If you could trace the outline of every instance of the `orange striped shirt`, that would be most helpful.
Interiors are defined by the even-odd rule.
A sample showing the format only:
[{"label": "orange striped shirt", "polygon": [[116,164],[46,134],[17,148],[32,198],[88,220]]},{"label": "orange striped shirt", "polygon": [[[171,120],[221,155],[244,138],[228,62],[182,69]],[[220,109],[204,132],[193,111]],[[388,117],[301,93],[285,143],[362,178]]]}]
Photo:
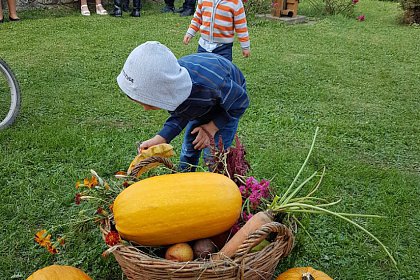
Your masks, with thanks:
[{"label": "orange striped shirt", "polygon": [[250,43],[245,12],[242,1],[240,0],[198,0],[197,7],[193,18],[186,33],[194,37],[197,32],[200,32],[202,38],[211,43],[233,43],[235,32],[243,49],[250,49]]}]

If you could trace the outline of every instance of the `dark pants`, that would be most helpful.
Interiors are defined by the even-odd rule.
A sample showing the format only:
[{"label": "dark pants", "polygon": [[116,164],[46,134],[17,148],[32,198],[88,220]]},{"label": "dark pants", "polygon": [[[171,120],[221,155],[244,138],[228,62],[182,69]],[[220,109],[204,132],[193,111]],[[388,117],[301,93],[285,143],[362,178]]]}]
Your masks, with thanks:
[{"label": "dark pants", "polygon": [[[211,52],[222,56],[231,61],[232,61],[232,51],[233,43],[228,43],[230,44],[223,44],[223,45],[218,47]],[[197,52],[200,53],[204,53],[209,52],[203,48],[199,45],[198,48]]]},{"label": "dark pants", "polygon": [[[196,1],[197,0],[185,0],[183,4],[183,8],[186,9],[195,9]],[[167,6],[174,7],[174,4],[175,0],[164,0],[164,1]]]}]

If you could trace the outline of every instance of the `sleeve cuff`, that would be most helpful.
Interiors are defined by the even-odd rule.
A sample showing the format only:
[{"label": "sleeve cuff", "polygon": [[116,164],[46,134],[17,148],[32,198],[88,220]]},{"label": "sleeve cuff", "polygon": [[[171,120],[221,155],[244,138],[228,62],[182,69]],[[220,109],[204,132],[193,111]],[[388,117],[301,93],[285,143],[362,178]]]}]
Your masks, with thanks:
[{"label": "sleeve cuff", "polygon": [[217,117],[213,119],[213,121],[218,129],[222,129],[229,121],[231,118],[227,112],[220,112],[217,116]]},{"label": "sleeve cuff", "polygon": [[157,134],[164,138],[168,144],[179,134],[170,127],[168,126],[164,126]]},{"label": "sleeve cuff", "polygon": [[241,48],[244,49],[250,49],[250,42],[248,41],[246,42],[240,42]]},{"label": "sleeve cuff", "polygon": [[187,34],[191,35],[193,38],[195,36],[196,32],[191,28],[190,27],[187,31]]}]

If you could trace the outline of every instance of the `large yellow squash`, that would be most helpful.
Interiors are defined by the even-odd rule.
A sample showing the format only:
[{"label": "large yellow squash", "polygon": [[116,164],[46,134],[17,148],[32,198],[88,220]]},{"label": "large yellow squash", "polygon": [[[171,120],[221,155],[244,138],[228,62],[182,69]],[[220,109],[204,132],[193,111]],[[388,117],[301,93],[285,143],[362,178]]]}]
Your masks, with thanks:
[{"label": "large yellow squash", "polygon": [[26,279],[29,280],[92,280],[88,275],[81,270],[77,268],[69,266],[59,265],[52,265],[38,270]]},{"label": "large yellow squash", "polygon": [[116,227],[121,236],[125,239],[149,246],[174,244],[213,236],[228,230],[237,220],[240,214],[242,202],[241,194],[236,184],[230,179],[223,175],[207,172],[192,172],[157,176],[145,179],[132,185],[120,193],[115,200],[113,208]]}]

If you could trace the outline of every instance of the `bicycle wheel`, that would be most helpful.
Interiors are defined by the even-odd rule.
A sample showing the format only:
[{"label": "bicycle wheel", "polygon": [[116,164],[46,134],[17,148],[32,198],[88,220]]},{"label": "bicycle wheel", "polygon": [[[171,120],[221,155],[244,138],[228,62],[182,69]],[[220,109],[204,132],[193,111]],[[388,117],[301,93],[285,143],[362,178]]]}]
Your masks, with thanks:
[{"label": "bicycle wheel", "polygon": [[20,106],[20,90],[19,85],[15,76],[9,66],[0,58],[0,130],[5,128],[11,125],[15,120],[17,116]]}]

